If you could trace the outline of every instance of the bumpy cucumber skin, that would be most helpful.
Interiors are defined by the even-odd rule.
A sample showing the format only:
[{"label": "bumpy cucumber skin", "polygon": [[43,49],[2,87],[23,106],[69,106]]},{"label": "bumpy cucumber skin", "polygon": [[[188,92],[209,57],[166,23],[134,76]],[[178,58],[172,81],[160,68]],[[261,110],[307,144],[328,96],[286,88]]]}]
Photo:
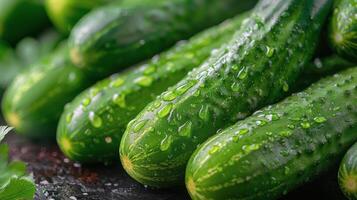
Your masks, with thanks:
[{"label": "bumpy cucumber skin", "polygon": [[204,199],[276,199],[338,163],[345,152],[357,139],[356,133],[357,129],[357,68],[355,67],[341,73],[325,79],[313,85],[303,92],[298,93],[275,105],[264,108],[248,118],[224,130],[207,141],[195,151],[187,166],[186,175],[186,185],[193,200]]},{"label": "bumpy cucumber skin", "polygon": [[335,4],[336,4],[330,25],[330,41],[333,47],[339,55],[344,57],[353,61],[357,61],[357,0],[337,0]]},{"label": "bumpy cucumber skin", "polygon": [[[212,51],[230,40],[235,30],[239,29],[241,22],[249,13],[245,13],[216,27],[211,28],[178,45],[170,50],[155,57],[149,62],[141,66],[137,66],[122,74],[113,75],[109,78],[104,80],[89,88],[71,102],[62,115],[57,132],[57,141],[63,152],[71,159],[82,162],[103,162],[112,161],[118,158],[119,154],[118,149],[121,137],[125,130],[128,123],[150,102],[158,95],[182,79],[191,70],[205,61],[210,55]],[[102,125],[93,126],[90,116],[90,113],[95,113],[98,119],[102,119]],[[73,113],[81,113],[72,117]]]},{"label": "bumpy cucumber skin", "polygon": [[356,200],[357,198],[357,143],[355,143],[348,151],[341,162],[338,174],[338,179],[340,187],[340,188],[347,198],[351,200]]},{"label": "bumpy cucumber skin", "polygon": [[49,16],[51,20],[54,24],[58,30],[65,34],[69,34],[72,29],[77,22],[86,14],[96,7],[104,5],[112,1],[113,0],[92,0],[88,1],[70,0],[46,0],[46,9]]},{"label": "bumpy cucumber skin", "polygon": [[[238,120],[246,117],[256,109],[279,100],[289,92],[289,88],[295,82],[303,67],[311,57],[322,25],[330,7],[331,1],[283,0],[273,1],[263,0],[256,7],[253,15],[245,22],[229,44],[224,47],[214,56],[200,67],[189,73],[187,77],[167,91],[176,94],[176,98],[170,101],[165,101],[163,94],[149,105],[129,124],[120,144],[120,157],[124,168],[132,177],[143,184],[158,187],[167,187],[183,183],[185,168],[189,158],[197,146],[218,130],[232,124]],[[186,91],[180,92],[182,87],[186,87]],[[140,129],[134,128],[140,125]]]},{"label": "bumpy cucumber skin", "polygon": [[122,3],[116,3],[91,12],[78,23],[73,30],[70,37],[71,55],[72,61],[78,66],[87,71],[89,75],[98,76],[106,76],[151,57],[173,45],[180,40],[186,39],[198,32],[222,21],[252,7],[256,2],[256,0],[182,0],[133,1],[127,0]]},{"label": "bumpy cucumber skin", "polygon": [[89,85],[86,78],[80,70],[72,65],[68,56],[68,47],[64,44],[55,53],[16,77],[14,81],[7,90],[4,95],[2,106],[2,110],[6,121],[20,133],[30,138],[39,139],[50,139],[55,137],[57,123],[64,106],[68,102]]},{"label": "bumpy cucumber skin", "polygon": [[14,44],[24,37],[38,33],[44,30],[49,24],[49,20],[46,14],[44,6],[42,0],[10,0],[6,1],[0,1],[0,38],[12,44]]}]

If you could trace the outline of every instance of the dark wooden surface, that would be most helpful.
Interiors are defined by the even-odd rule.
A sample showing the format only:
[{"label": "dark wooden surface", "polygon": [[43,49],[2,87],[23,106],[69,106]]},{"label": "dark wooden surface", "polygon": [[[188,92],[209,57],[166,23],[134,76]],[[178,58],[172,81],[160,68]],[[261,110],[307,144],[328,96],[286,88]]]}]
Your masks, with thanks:
[{"label": "dark wooden surface", "polygon": [[[13,133],[8,135],[5,141],[10,147],[10,153],[11,159],[21,160],[27,163],[29,172],[33,174],[37,188],[35,200],[63,200],[82,200],[147,200],[184,200],[189,199],[188,195],[183,187],[170,190],[160,190],[147,188],[137,183],[126,174],[118,162],[117,165],[103,166],[105,165],[87,166],[83,166],[78,163],[75,163],[65,158],[58,148],[55,143],[51,144],[46,144],[30,141]],[[332,171],[312,182],[290,193],[281,200],[306,200],[310,199],[319,200],[344,200],[338,188],[335,174],[337,170]],[[4,124],[0,118],[0,125]]]}]

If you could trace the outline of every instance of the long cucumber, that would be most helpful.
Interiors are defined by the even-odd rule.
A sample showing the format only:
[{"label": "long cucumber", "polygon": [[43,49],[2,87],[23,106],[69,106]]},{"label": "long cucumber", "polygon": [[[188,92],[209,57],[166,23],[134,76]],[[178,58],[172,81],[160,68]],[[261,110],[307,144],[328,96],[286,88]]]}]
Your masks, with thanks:
[{"label": "long cucumber", "polygon": [[254,113],[251,117],[241,121],[209,139],[198,148],[191,158],[186,171],[186,186],[193,200],[210,199],[214,200],[225,199],[275,199],[308,181],[337,164],[345,152],[357,139],[357,66],[320,81],[302,92],[298,93],[275,105],[267,107]]},{"label": "long cucumber", "polygon": [[[86,162],[104,162],[114,160],[118,158],[118,148],[122,134],[123,134],[129,121],[135,117],[142,109],[158,95],[179,81],[191,70],[205,61],[214,50],[230,40],[236,29],[239,29],[241,22],[248,14],[243,14],[218,26],[207,30],[195,36],[191,39],[185,42],[181,42],[175,47],[164,53],[160,54],[147,63],[130,69],[126,72],[114,75],[98,83],[81,94],[70,104],[62,115],[57,132],[57,141],[63,152],[70,158],[77,161]],[[95,114],[95,118],[91,115]]]},{"label": "long cucumber", "polygon": [[277,101],[286,95],[305,65],[311,58],[323,23],[331,6],[330,0],[262,0],[256,7],[252,14],[243,24],[241,28],[227,45],[220,49],[217,54],[195,70],[189,73],[187,77],[158,97],[155,101],[150,104],[129,124],[120,144],[120,157],[124,168],[133,178],[144,184],[159,187],[167,187],[183,183],[185,167],[189,158],[197,146],[219,130],[245,117],[258,108]]},{"label": "long cucumber", "polygon": [[203,30],[236,15],[241,12],[250,8],[256,3],[256,0],[146,0],[123,0],[95,10],[84,17],[74,28],[70,36],[71,56],[73,62],[87,72],[87,74],[97,77],[104,77],[120,70],[138,63],[147,59],[170,47],[180,40],[186,39]]}]

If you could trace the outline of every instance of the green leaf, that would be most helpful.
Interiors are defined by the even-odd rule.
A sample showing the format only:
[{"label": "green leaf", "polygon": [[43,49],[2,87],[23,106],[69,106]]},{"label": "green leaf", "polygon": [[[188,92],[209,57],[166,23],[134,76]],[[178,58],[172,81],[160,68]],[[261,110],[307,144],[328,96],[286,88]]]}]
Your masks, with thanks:
[{"label": "green leaf", "polygon": [[[28,200],[33,199],[35,191],[35,185],[32,177],[27,175],[26,170],[26,166],[24,162],[16,161],[9,163],[9,159],[8,154],[9,154],[9,150],[7,145],[0,145],[0,200]],[[4,138],[6,134],[10,132],[13,128],[5,126],[0,126],[0,142]]]},{"label": "green leaf", "polygon": [[0,199],[3,200],[29,200],[33,199],[35,191],[35,186],[33,182],[32,178],[31,178],[27,176],[24,177],[12,176],[9,181],[7,185],[6,185],[1,189],[0,190]]},{"label": "green leaf", "polygon": [[0,126],[0,142],[4,139],[5,135],[9,133],[13,128],[14,127]]}]

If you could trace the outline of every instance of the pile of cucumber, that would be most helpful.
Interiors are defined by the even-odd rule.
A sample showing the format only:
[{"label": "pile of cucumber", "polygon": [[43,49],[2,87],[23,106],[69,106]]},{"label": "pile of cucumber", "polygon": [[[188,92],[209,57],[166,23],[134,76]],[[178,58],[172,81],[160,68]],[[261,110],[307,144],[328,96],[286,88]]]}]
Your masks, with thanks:
[{"label": "pile of cucumber", "polygon": [[[2,99],[2,110],[5,120],[22,135],[36,141],[57,140],[58,146],[68,158],[84,164],[120,162],[127,173],[134,179],[142,184],[155,188],[166,188],[184,185],[193,200],[248,199],[277,199],[341,164],[337,174],[340,188],[348,199],[357,199],[357,143],[357,103],[357,0],[133,0],[96,0],[90,1],[64,0],[28,1],[0,0],[0,10],[8,9],[0,14],[0,68],[10,75],[0,75],[1,88],[7,89]],[[49,18],[58,32],[45,40],[48,47],[39,48],[35,57],[28,53],[33,46],[19,48],[25,36],[36,34],[34,38],[43,38],[40,34],[48,25]],[[33,21],[28,21],[21,31],[17,27],[24,22],[16,21],[35,11]],[[15,63],[22,54],[25,62],[16,62],[13,69],[5,63]],[[27,5],[29,12],[17,12]],[[30,65],[23,70],[17,68],[22,65]],[[31,11],[30,2],[37,6]],[[45,42],[38,42],[38,48]],[[19,55],[17,49],[23,49]]]}]

